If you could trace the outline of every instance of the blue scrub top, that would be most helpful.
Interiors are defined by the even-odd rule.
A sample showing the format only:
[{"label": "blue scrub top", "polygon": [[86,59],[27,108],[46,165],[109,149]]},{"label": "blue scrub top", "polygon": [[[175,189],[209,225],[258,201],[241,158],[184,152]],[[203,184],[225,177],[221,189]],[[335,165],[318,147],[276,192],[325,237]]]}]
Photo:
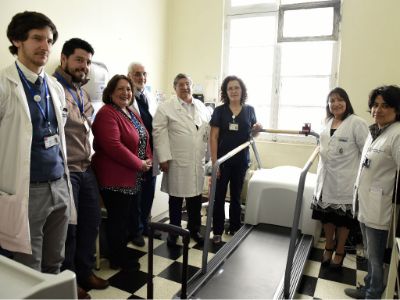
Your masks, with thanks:
[{"label": "blue scrub top", "polygon": [[[210,126],[219,127],[218,150],[217,157],[219,158],[240,145],[250,140],[252,126],[257,122],[255,112],[252,106],[244,104],[239,114],[233,119],[233,114],[229,107],[228,102],[215,108],[210,122]],[[250,161],[249,148],[246,148],[224,163],[227,165],[247,165]],[[234,123],[238,125],[238,130],[230,130],[229,127],[230,123]]]}]

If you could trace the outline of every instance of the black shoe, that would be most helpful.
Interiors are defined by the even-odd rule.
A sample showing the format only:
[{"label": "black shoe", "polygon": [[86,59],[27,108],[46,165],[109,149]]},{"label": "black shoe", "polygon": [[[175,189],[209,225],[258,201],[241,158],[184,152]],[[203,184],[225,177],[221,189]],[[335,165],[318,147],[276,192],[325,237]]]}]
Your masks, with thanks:
[{"label": "black shoe", "polygon": [[332,249],[328,248],[325,247],[324,253],[322,258],[321,261],[321,265],[324,267],[326,267],[330,265],[331,263],[333,252],[335,251],[335,247],[331,248]]},{"label": "black shoe", "polygon": [[145,241],[142,235],[138,235],[133,238],[132,238],[131,242],[135,245],[139,247],[141,247],[145,246]]},{"label": "black shoe", "polygon": [[331,269],[340,270],[342,269],[344,259],[346,255],[346,252],[342,253],[339,253],[335,252],[335,256],[337,256],[341,258],[340,262],[338,263],[334,263],[331,259],[330,266]]},{"label": "black shoe", "polygon": [[[162,233],[156,230],[155,232],[154,230],[153,237],[153,238],[160,239],[162,238]],[[143,232],[143,236],[144,236],[148,237],[148,232]]]},{"label": "black shoe", "polygon": [[193,240],[197,242],[197,244],[201,245],[200,246],[204,244],[204,239],[199,232],[193,232],[195,233],[191,233],[190,235]]},{"label": "black shoe", "polygon": [[344,291],[346,295],[352,298],[357,299],[365,299],[365,290],[361,284],[360,286],[359,286],[355,288],[346,288]]},{"label": "black shoe", "polygon": [[177,245],[178,236],[171,235],[169,234],[167,238],[167,246],[170,247],[176,247]]},{"label": "black shoe", "polygon": [[136,260],[132,260],[134,261],[129,261],[125,263],[122,267],[122,270],[128,272],[134,272],[140,270],[140,263]]}]

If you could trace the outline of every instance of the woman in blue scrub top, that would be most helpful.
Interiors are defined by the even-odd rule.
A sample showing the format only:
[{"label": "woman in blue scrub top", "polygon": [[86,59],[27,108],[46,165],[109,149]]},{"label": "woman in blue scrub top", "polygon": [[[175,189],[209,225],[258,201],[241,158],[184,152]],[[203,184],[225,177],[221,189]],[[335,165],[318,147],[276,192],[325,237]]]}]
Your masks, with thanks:
[{"label": "woman in blue scrub top", "polygon": [[[211,158],[213,164],[221,157],[230,151],[249,140],[253,132],[259,131],[262,127],[256,120],[255,112],[253,107],[245,104],[247,97],[247,91],[246,87],[241,79],[235,76],[229,76],[224,79],[221,88],[221,100],[223,105],[217,107],[214,111],[210,122],[211,130],[210,136]],[[217,244],[221,242],[221,236],[224,230],[225,214],[225,200],[228,183],[230,184],[229,233],[234,234],[241,226],[240,216],[241,214],[241,205],[240,196],[244,182],[244,178],[250,162],[249,155],[249,149],[246,148],[228,160],[221,164],[218,174],[215,198],[213,221],[213,242]]]}]

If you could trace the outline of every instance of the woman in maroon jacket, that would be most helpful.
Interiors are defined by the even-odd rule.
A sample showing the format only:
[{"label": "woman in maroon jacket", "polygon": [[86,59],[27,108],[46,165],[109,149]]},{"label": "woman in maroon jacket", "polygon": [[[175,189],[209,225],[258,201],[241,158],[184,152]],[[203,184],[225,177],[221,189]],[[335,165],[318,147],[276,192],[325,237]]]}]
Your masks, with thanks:
[{"label": "woman in maroon jacket", "polygon": [[139,224],[132,224],[132,213],[138,217],[138,203],[140,195],[141,175],[152,166],[151,153],[149,145],[149,137],[141,119],[136,113],[128,108],[132,100],[133,86],[129,78],[123,75],[115,75],[108,83],[103,93],[103,101],[105,105],[98,112],[92,127],[94,136],[94,150],[93,163],[102,196],[108,215],[106,230],[109,250],[110,267],[115,269],[120,268],[131,270],[137,269],[139,265],[137,261],[130,261],[127,256],[128,231]]}]

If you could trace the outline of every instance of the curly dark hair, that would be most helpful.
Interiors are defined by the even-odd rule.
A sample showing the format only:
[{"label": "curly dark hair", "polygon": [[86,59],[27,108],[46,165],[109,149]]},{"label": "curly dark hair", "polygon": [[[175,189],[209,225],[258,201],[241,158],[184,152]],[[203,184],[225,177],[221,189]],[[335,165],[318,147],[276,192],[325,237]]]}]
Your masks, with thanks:
[{"label": "curly dark hair", "polygon": [[246,102],[247,98],[247,89],[242,79],[234,75],[230,75],[225,78],[222,83],[220,92],[221,94],[221,101],[224,103],[228,103],[229,105],[229,98],[227,94],[227,87],[229,82],[234,81],[238,81],[242,91],[240,102],[240,104],[244,104]]},{"label": "curly dark hair", "polygon": [[130,78],[124,75],[116,74],[111,78],[107,84],[106,88],[103,90],[102,101],[106,104],[111,104],[113,103],[111,97],[112,94],[115,90],[120,80],[127,80],[130,85],[133,92],[133,84]]},{"label": "curly dark hair", "polygon": [[376,88],[371,91],[368,102],[369,112],[371,112],[371,110],[375,103],[376,98],[380,95],[388,106],[394,108],[396,113],[396,121],[400,121],[400,87],[399,87],[395,85],[385,85]]},{"label": "curly dark hair", "polygon": [[53,44],[57,41],[58,37],[58,32],[53,22],[45,15],[41,13],[33,11],[26,11],[14,15],[7,29],[7,36],[12,45],[9,47],[9,51],[14,55],[18,54],[18,49],[13,43],[13,41],[26,41],[28,37],[28,32],[33,29],[42,29],[49,26],[53,34]]},{"label": "curly dark hair", "polygon": [[326,119],[329,119],[335,117],[332,113],[329,108],[329,100],[333,95],[337,95],[346,102],[346,109],[342,117],[342,120],[346,119],[346,117],[352,114],[354,114],[354,110],[351,104],[349,97],[347,93],[343,88],[337,87],[332,90],[329,93],[326,100]]}]

